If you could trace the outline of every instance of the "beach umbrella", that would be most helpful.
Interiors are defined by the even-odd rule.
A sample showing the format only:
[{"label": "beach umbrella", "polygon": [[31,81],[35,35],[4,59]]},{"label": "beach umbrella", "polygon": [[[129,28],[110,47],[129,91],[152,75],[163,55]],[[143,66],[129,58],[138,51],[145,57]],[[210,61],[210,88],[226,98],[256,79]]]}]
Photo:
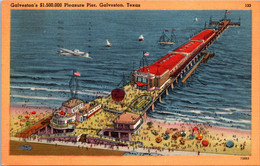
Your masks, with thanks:
[{"label": "beach umbrella", "polygon": [[186,135],[186,131],[182,130],[180,134],[181,134],[182,137],[185,137]]},{"label": "beach umbrella", "polygon": [[26,125],[30,125],[30,121],[28,121],[27,120]]},{"label": "beach umbrella", "polygon": [[209,143],[207,140],[203,140],[202,143],[203,146],[207,147]]},{"label": "beach umbrella", "polygon": [[61,115],[65,115],[65,112],[61,111],[60,114]]},{"label": "beach umbrella", "polygon": [[158,142],[159,144],[162,140],[162,138],[158,137],[156,139],[157,144]]},{"label": "beach umbrella", "polygon": [[196,137],[192,134],[190,134],[189,137],[189,139],[194,139]]},{"label": "beach umbrella", "polygon": [[32,111],[31,115],[32,114],[36,114],[36,111]]},{"label": "beach umbrella", "polygon": [[177,140],[179,136],[177,133],[173,135],[172,134],[172,138],[175,140]]},{"label": "beach umbrella", "polygon": [[198,128],[196,127],[194,127],[193,130],[192,134],[199,134]]},{"label": "beach umbrella", "polygon": [[197,137],[198,140],[202,140],[203,138],[203,136],[199,134]]},{"label": "beach umbrella", "polygon": [[226,147],[231,148],[234,146],[234,142],[232,140],[228,140],[226,143]]},{"label": "beach umbrella", "polygon": [[164,137],[162,137],[166,140],[169,139],[169,135],[168,134],[164,134]]},{"label": "beach umbrella", "polygon": [[25,116],[26,119],[29,119],[29,116]]}]

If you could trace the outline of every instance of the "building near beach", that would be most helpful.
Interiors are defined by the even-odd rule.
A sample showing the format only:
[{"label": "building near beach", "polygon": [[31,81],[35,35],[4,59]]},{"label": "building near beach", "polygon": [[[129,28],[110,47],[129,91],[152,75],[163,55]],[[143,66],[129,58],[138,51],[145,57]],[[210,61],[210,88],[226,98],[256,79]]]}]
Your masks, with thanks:
[{"label": "building near beach", "polygon": [[158,90],[162,89],[169,80],[169,77],[183,64],[185,57],[184,55],[177,53],[170,53],[165,56],[157,61],[153,64],[149,66],[145,66],[133,72],[134,81],[135,83],[135,87],[142,90],[146,90],[150,91],[154,90]]},{"label": "building near beach", "polygon": [[114,127],[112,128],[107,128],[102,130],[102,134],[105,136],[122,139],[125,140],[129,141],[131,138],[131,134],[135,133],[139,133],[139,130],[143,123],[143,118],[139,115],[127,112],[125,112],[116,118],[113,123],[114,123]]},{"label": "building near beach", "polygon": [[76,120],[76,115],[79,109],[83,108],[84,104],[84,102],[83,101],[79,99],[73,98],[68,100],[63,103],[60,110],[56,110],[53,114],[52,118],[51,123],[50,123],[53,128],[66,128],[64,127],[68,128],[68,123],[73,122]]},{"label": "building near beach", "polygon": [[72,114],[74,113],[79,109],[83,107],[84,103],[83,101],[79,99],[74,98],[72,99],[68,99],[70,100],[63,102],[65,103],[62,103],[61,111],[65,112],[66,114],[69,113],[67,114]]},{"label": "building near beach", "polygon": [[79,110],[76,114],[76,120],[80,122],[82,122],[88,119],[89,118],[101,109],[101,104],[97,105],[92,103],[87,103],[89,104],[85,104],[83,108],[79,109]]},{"label": "building near beach", "polygon": [[52,119],[50,121],[50,125],[45,128],[38,131],[38,134],[47,134],[64,133],[73,132],[75,128],[75,123],[78,122],[82,122],[88,119],[89,118],[101,109],[101,104],[97,104],[94,102],[86,103],[85,104],[83,100],[72,98],[62,103],[62,104],[61,108],[54,111],[52,115]]}]

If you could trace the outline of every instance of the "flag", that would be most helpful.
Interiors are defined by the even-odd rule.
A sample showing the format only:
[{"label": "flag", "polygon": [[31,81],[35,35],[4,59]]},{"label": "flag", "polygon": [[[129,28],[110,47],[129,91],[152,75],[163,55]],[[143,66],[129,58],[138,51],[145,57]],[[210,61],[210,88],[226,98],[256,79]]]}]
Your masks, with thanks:
[{"label": "flag", "polygon": [[176,29],[172,29],[172,31],[176,31]]},{"label": "flag", "polygon": [[229,9],[228,11],[227,9],[226,13],[230,13]]},{"label": "flag", "polygon": [[74,76],[75,76],[79,77],[80,75],[80,73],[76,71],[74,72]]},{"label": "flag", "polygon": [[144,52],[143,56],[144,55],[145,56],[149,56],[149,52]]},{"label": "flag", "polygon": [[168,32],[168,30],[164,30],[164,32]]}]

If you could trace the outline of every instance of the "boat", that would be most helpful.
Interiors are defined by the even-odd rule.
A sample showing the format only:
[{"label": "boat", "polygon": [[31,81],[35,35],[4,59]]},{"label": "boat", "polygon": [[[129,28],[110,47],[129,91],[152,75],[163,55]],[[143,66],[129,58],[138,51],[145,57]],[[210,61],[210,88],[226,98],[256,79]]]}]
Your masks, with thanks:
[{"label": "boat", "polygon": [[144,40],[144,36],[142,35],[139,36],[139,41],[143,41]]},{"label": "boat", "polygon": [[111,47],[111,43],[107,40],[105,41],[107,42],[106,45],[107,47]]},{"label": "boat", "polygon": [[165,32],[168,32],[168,30],[164,30],[162,34],[159,39],[158,43],[161,45],[171,45],[175,44],[176,40],[175,34],[174,33],[175,29],[172,29],[171,35],[169,38]]},{"label": "boat", "polygon": [[197,16],[196,18],[195,16],[194,21],[197,22],[198,20]]}]

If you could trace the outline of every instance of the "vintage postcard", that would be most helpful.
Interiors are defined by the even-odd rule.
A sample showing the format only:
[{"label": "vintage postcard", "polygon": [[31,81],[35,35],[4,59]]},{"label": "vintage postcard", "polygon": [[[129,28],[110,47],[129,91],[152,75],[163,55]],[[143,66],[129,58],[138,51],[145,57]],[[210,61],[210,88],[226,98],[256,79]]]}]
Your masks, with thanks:
[{"label": "vintage postcard", "polygon": [[12,1],[7,0],[2,2],[2,103],[1,107],[2,127],[2,140],[1,144],[3,165],[198,165],[206,164],[225,165],[260,165],[259,140],[259,109],[259,69],[260,65],[259,38],[260,1],[149,1],[100,1]]}]

